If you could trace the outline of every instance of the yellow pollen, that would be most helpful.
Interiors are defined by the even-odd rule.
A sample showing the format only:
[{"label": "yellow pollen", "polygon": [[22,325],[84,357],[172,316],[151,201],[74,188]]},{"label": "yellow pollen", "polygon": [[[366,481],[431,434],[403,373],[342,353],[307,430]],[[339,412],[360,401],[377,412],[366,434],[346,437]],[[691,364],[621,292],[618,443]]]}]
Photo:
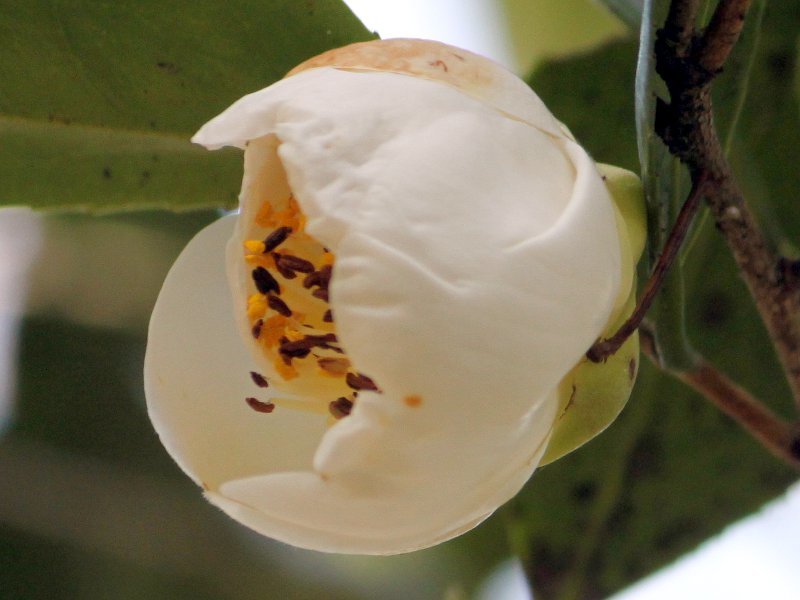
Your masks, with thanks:
[{"label": "yellow pollen", "polygon": [[269,269],[275,268],[275,264],[274,260],[272,256],[267,254],[255,255],[250,254],[245,256],[246,262],[252,266],[260,266]]},{"label": "yellow pollen", "polygon": [[304,338],[306,335],[295,328],[291,326],[287,326],[284,332],[287,339],[291,341],[298,341]]},{"label": "yellow pollen", "polygon": [[284,332],[287,327],[288,319],[281,315],[273,315],[264,321],[261,330],[260,340],[266,348],[272,348],[278,344],[280,338],[284,336]]},{"label": "yellow pollen", "polygon": [[267,303],[263,295],[257,294],[253,294],[248,299],[247,314],[252,323],[263,317],[267,309]]},{"label": "yellow pollen", "polygon": [[404,397],[404,403],[408,406],[413,408],[418,407],[422,404],[422,400],[421,396],[417,395],[410,395]]},{"label": "yellow pollen", "polygon": [[248,240],[244,242],[245,249],[251,254],[261,254],[265,252],[265,245],[263,241],[255,240]]},{"label": "yellow pollen", "polygon": [[321,266],[333,265],[335,256],[330,252],[325,252],[322,257],[321,262]]}]

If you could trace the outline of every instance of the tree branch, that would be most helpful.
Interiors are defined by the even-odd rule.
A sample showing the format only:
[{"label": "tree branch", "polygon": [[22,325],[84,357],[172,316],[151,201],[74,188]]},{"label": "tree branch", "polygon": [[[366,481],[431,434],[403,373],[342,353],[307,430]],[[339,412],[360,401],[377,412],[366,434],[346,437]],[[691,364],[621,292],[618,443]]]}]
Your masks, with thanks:
[{"label": "tree branch", "polygon": [[[669,36],[681,23],[668,23],[657,33],[656,52],[656,69],[666,83],[670,94],[670,102],[659,101],[656,114],[656,130],[672,153],[688,165],[694,185],[703,176],[711,180],[705,194],[718,228],[724,235],[771,338],[797,404],[800,406],[800,289],[795,278],[786,278],[785,264],[767,244],[763,234],[748,207],[726,159],[713,124],[713,112],[710,88],[712,80],[722,67],[741,31],[749,0],[721,0],[703,37],[688,55],[679,55]],[[691,0],[675,0],[674,4],[684,4]]]},{"label": "tree branch", "polygon": [[697,16],[699,10],[700,0],[680,0],[671,2],[665,26],[665,32],[670,41],[674,46],[676,54],[683,56],[688,52],[694,36]]},{"label": "tree branch", "polygon": [[727,0],[719,3],[704,34],[697,47],[696,54],[698,64],[707,71],[715,74],[721,71],[743,28],[746,14],[753,0]]},{"label": "tree branch", "polygon": [[[671,369],[669,372],[709,400],[723,412],[732,418],[774,455],[796,469],[800,470],[800,427],[796,424],[789,423],[779,418],[746,390],[734,382],[699,355],[695,366],[686,370]],[[657,366],[661,364],[655,347],[652,332],[645,327],[642,331],[642,350]]]}]

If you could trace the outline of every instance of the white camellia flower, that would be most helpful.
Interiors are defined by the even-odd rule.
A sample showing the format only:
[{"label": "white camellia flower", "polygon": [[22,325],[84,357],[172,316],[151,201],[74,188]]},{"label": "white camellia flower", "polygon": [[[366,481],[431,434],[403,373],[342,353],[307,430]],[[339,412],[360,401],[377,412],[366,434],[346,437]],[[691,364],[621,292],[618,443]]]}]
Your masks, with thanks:
[{"label": "white camellia flower", "polygon": [[258,532],[297,546],[329,552],[392,554],[431,546],[473,528],[518,491],[541,460],[555,424],[565,410],[562,382],[630,296],[632,271],[630,241],[596,165],[523,82],[485,58],[438,43],[416,40],[392,40],[355,44],[311,59],[278,83],[241,99],[199,131],[193,140],[210,148],[231,145],[246,149],[240,212],[208,226],[189,244],[168,275],[152,316],[145,367],[146,394],[151,418],[170,454],[222,510]]}]

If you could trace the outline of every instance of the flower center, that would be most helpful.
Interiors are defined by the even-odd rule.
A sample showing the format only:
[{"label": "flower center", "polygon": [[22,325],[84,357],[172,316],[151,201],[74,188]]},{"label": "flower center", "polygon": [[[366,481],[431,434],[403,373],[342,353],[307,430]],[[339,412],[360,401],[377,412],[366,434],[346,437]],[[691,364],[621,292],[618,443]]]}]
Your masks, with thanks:
[{"label": "flower center", "polygon": [[[275,400],[297,408],[316,410],[322,408],[338,419],[348,415],[360,390],[380,391],[369,377],[354,370],[338,341],[333,314],[329,305],[329,284],[333,275],[335,256],[305,231],[305,217],[294,198],[290,197],[282,204],[265,201],[255,217],[251,235],[263,235],[262,239],[249,239],[244,242],[244,259],[251,270],[251,290],[245,308],[252,334],[278,379],[277,388],[309,397],[305,400]],[[247,397],[247,403],[257,412],[272,412],[274,404]],[[251,373],[252,380],[260,388],[269,387],[270,379],[258,373]]]}]

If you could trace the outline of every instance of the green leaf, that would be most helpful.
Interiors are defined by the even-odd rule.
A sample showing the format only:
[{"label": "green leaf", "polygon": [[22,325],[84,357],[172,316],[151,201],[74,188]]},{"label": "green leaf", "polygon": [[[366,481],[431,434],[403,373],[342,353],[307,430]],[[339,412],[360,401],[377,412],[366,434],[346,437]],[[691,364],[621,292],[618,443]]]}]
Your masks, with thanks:
[{"label": "green leaf", "polygon": [[42,209],[81,210],[127,210],[159,206],[180,209],[233,205],[239,185],[238,161],[232,153],[205,156],[187,140],[197,128],[242,95],[269,85],[298,63],[329,48],[373,37],[340,0],[249,2],[245,0],[207,0],[186,5],[149,0],[106,2],[98,0],[32,0],[24,3],[0,0],[0,171],[0,204],[23,204]]},{"label": "green leaf", "polygon": [[241,174],[241,155],[232,149],[216,154],[188,143],[187,138],[153,132],[144,133],[75,124],[69,125],[21,119],[0,119],[0,179],[2,183],[0,203],[9,205],[24,203],[42,209],[108,211],[154,208],[188,209],[235,206]]}]

